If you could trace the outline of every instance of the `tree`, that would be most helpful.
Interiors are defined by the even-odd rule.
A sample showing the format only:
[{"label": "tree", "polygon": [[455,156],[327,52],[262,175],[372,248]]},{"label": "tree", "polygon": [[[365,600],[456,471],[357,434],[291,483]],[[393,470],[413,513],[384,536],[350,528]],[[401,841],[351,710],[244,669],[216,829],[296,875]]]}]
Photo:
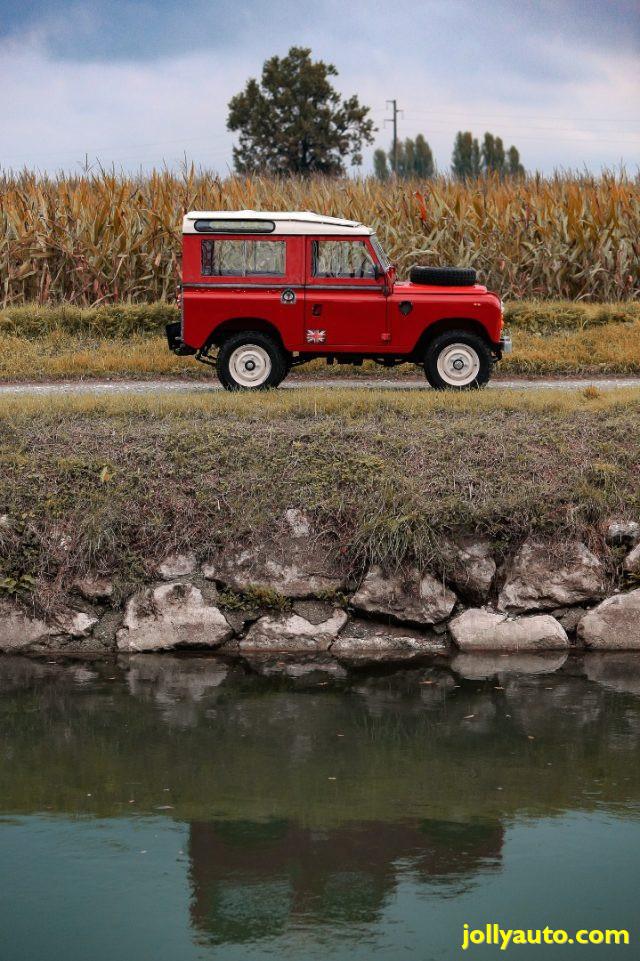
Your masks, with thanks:
[{"label": "tree", "polygon": [[[419,134],[415,140],[408,138],[397,143],[397,164],[396,175],[400,178],[430,178],[434,176],[435,168],[432,151],[423,135]],[[377,178],[381,180],[387,180],[394,165],[393,146],[391,146],[387,154],[381,149],[376,150],[374,154],[374,171]]]},{"label": "tree", "polygon": [[376,178],[382,181],[388,180],[390,172],[387,163],[387,155],[383,149],[380,148],[375,150],[373,157],[374,171]]},{"label": "tree", "polygon": [[435,166],[432,151],[428,143],[422,134],[418,134],[415,143],[415,151],[414,170],[415,176],[428,179],[433,177],[435,173]]},{"label": "tree", "polygon": [[525,171],[520,161],[519,151],[512,145],[506,153],[502,139],[489,132],[485,132],[481,148],[470,131],[464,132],[460,131],[456,136],[452,157],[451,169],[455,177],[462,180],[478,177],[482,174],[496,174],[500,177],[519,177],[524,175]]},{"label": "tree", "polygon": [[459,131],[455,139],[451,166],[452,172],[457,179],[464,180],[478,177],[481,172],[481,159],[480,150],[477,139],[473,138],[472,133]]},{"label": "tree", "polygon": [[483,144],[481,150],[482,166],[485,173],[496,173],[503,177],[505,172],[505,153],[502,139],[488,132],[484,134]]},{"label": "tree", "polygon": [[230,100],[227,128],[239,132],[239,143],[233,150],[235,169],[242,173],[260,172],[309,175],[315,173],[335,175],[344,172],[343,158],[350,156],[353,165],[362,163],[362,144],[373,142],[373,120],[367,118],[370,109],[360,104],[357,95],[342,100],[328,78],[338,76],[334,65],[312,60],[310,48],[292,47],[284,58],[274,56],[264,63],[260,81],[253,78],[248,81],[244,89]]},{"label": "tree", "polygon": [[519,152],[516,147],[512,145],[509,149],[507,156],[508,166],[508,174],[512,177],[520,177],[524,175],[525,171],[524,167],[520,161]]}]

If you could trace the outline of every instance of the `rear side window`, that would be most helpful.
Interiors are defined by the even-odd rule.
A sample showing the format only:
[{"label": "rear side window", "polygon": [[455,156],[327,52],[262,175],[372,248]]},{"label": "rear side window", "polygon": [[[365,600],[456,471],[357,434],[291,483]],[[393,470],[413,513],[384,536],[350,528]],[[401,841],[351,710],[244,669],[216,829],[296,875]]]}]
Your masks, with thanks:
[{"label": "rear side window", "polygon": [[314,277],[348,279],[375,278],[374,262],[364,242],[360,241],[326,240],[328,241],[313,241],[313,258],[312,271]]},{"label": "rear side window", "polygon": [[252,276],[285,277],[285,241],[265,240],[207,240],[201,241],[201,272],[203,276]]}]

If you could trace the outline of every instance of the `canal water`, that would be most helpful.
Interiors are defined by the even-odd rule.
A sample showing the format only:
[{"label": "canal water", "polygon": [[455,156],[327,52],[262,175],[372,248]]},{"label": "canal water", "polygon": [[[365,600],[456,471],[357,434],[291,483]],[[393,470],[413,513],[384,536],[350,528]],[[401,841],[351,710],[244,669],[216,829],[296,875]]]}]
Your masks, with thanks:
[{"label": "canal water", "polygon": [[[640,957],[640,655],[612,654],[583,657],[469,657],[392,672],[354,673],[340,679],[320,665],[288,676],[287,664],[275,664],[262,676],[215,659],[142,655],[124,660],[85,662],[0,658],[0,958],[4,961],[267,961],[424,961],[510,957],[618,959]],[[484,944],[461,949],[464,925],[485,930],[488,923],[516,929],[629,929],[630,946],[556,945],[500,948]]]}]

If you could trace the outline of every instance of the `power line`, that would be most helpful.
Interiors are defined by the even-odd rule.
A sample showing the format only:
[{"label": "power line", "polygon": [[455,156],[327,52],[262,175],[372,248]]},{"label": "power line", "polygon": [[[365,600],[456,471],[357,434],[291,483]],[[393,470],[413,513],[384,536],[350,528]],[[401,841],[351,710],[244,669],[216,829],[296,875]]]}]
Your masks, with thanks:
[{"label": "power line", "polygon": [[[579,123],[631,123],[635,124],[640,123],[640,117],[588,117],[577,114],[570,116],[553,116],[549,114],[532,114],[520,113],[516,114],[496,113],[480,113],[473,108],[473,116],[482,117],[486,120],[518,120],[526,123],[539,120],[551,121],[558,120],[565,123],[569,120]],[[444,113],[447,117],[469,117],[469,112],[442,109],[430,110],[415,109],[411,106],[408,112],[424,117],[436,117]]]},{"label": "power line", "polygon": [[[515,114],[489,113],[483,114],[477,113],[476,108],[469,108],[475,111],[474,116],[480,116],[485,119],[498,120],[504,120],[515,119],[527,122],[540,120],[551,121],[561,121],[565,122],[569,119],[577,123],[623,123],[640,124],[640,118],[634,117],[617,117],[613,116],[603,117],[597,117],[582,115],[551,115],[519,113]],[[443,114],[449,117],[469,117],[469,111],[452,110],[445,108],[440,108],[425,110],[418,108],[409,107],[409,112],[415,115],[436,117]],[[380,111],[384,108],[370,108],[374,111]]]}]

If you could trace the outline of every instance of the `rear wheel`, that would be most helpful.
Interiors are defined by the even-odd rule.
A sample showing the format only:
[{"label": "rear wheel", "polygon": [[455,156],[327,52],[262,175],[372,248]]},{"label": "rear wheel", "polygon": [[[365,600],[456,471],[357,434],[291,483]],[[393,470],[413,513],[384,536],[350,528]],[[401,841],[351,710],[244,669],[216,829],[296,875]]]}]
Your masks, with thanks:
[{"label": "rear wheel", "polygon": [[229,391],[252,390],[262,390],[277,387],[288,373],[286,356],[279,344],[269,335],[256,331],[247,331],[232,335],[222,344],[218,352],[216,366],[218,377],[223,387]]},{"label": "rear wheel", "polygon": [[487,343],[478,335],[464,331],[453,330],[438,336],[428,347],[424,363],[425,374],[431,386],[439,390],[453,389],[458,390],[476,389],[486,384],[490,380],[493,364],[493,357]]}]

